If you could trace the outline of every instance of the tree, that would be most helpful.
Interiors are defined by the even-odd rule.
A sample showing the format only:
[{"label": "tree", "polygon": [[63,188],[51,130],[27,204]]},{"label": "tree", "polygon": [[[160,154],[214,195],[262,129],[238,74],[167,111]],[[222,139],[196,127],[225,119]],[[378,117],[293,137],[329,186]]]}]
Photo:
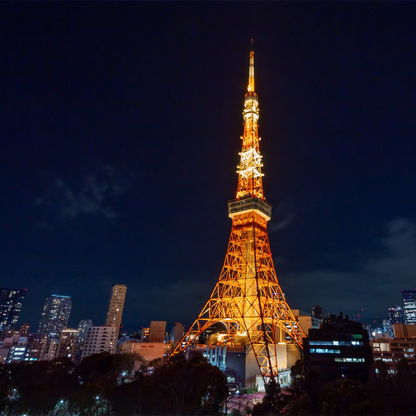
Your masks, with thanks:
[{"label": "tree", "polygon": [[282,411],[288,403],[287,397],[282,393],[281,388],[274,378],[272,378],[269,383],[265,385],[266,394],[263,399],[262,403],[256,404],[253,408],[252,416],[265,415],[273,415],[277,413],[281,413]]}]

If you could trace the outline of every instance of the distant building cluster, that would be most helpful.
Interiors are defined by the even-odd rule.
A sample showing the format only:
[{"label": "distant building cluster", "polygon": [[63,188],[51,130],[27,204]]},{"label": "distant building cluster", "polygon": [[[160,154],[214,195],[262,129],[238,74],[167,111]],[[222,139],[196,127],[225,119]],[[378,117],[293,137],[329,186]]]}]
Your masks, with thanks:
[{"label": "distant building cluster", "polygon": [[113,353],[138,353],[143,360],[149,362],[156,359],[164,360],[170,354],[171,348],[183,338],[184,330],[182,323],[176,323],[172,329],[172,337],[166,331],[166,321],[152,321],[149,328],[144,328],[130,336],[119,333],[122,326],[122,317],[127,288],[124,284],[114,284],[111,291],[104,325],[94,325],[91,319],[82,319],[76,328],[67,328],[72,306],[71,297],[53,294],[45,299],[37,332],[31,333],[27,324],[21,324],[18,330],[17,325],[26,290],[7,288],[1,288],[0,319],[0,363],[17,363],[23,361],[51,360],[57,358],[69,358],[77,365],[86,357],[104,352]]},{"label": "distant building cluster", "polygon": [[[174,348],[183,338],[185,330],[181,323],[176,322],[170,333],[166,331],[166,321],[152,321],[149,325],[130,335],[121,332],[122,318],[127,289],[126,285],[114,284],[111,291],[104,325],[94,325],[91,319],[81,320],[76,328],[67,328],[72,305],[70,296],[52,295],[45,299],[37,332],[30,332],[29,326],[24,323],[17,327],[19,316],[26,293],[24,289],[0,288],[0,363],[17,363],[23,361],[51,360],[57,358],[70,358],[76,365],[90,355],[103,352],[140,355],[143,361],[150,363],[154,360],[166,360]],[[313,369],[329,380],[342,377],[365,381],[372,370],[378,371],[377,362],[381,361],[386,365],[389,373],[395,373],[399,361],[403,359],[416,366],[416,290],[402,290],[402,305],[388,308],[388,318],[383,320],[383,327],[375,329],[343,316],[326,315],[322,306],[316,305],[311,309],[311,313],[294,309],[293,314],[307,336],[304,340],[303,350],[305,370]],[[227,376],[229,384],[237,389],[255,386],[260,391],[264,389],[263,380],[259,373],[256,358],[243,332],[230,343],[225,326],[219,323],[207,329],[187,351],[188,357],[199,352],[212,364],[220,368]],[[278,380],[282,387],[289,385],[291,380],[290,369],[300,357],[299,349],[294,345],[286,342],[286,334],[276,334],[276,354],[279,372]]]},{"label": "distant building cluster", "polygon": [[116,353],[118,337],[122,321],[122,316],[127,286],[114,283],[110,297],[106,320],[104,325],[94,326],[92,320],[88,319],[80,321],[77,328],[72,329],[67,327],[71,311],[72,304],[71,297],[54,294],[46,298],[43,308],[37,332],[31,333],[27,324],[23,324],[17,330],[17,322],[26,290],[7,288],[0,288],[1,293],[0,304],[0,363],[14,363],[22,361],[28,361],[51,360],[57,358],[68,358],[77,364],[83,359],[90,355],[103,352]]}]

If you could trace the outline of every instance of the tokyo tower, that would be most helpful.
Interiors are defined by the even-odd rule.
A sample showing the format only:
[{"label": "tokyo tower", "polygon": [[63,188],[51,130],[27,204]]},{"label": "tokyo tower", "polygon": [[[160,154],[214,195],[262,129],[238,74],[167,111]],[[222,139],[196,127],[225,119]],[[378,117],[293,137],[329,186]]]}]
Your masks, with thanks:
[{"label": "tokyo tower", "polygon": [[245,95],[243,115],[244,125],[240,162],[237,167],[238,179],[236,198],[228,202],[228,214],[232,221],[232,228],[224,263],[217,282],[210,297],[197,318],[183,338],[173,351],[170,357],[187,349],[190,345],[197,344],[201,334],[214,324],[221,322],[225,327],[227,332],[225,341],[230,343],[235,339],[244,339],[245,344],[250,346],[256,358],[264,382],[278,375],[278,364],[276,344],[284,342],[296,344],[302,349],[302,339],[305,335],[289,306],[279,284],[273,263],[266,224],[271,218],[272,205],[264,198],[262,179],[262,156],[260,152],[258,131],[259,109],[258,95],[255,91],[254,64],[254,51],[250,51],[248,87]]}]

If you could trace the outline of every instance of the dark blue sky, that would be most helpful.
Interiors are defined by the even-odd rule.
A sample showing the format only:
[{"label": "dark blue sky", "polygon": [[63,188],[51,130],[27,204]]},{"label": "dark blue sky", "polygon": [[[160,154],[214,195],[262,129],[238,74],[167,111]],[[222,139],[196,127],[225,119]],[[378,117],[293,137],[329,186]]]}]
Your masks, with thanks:
[{"label": "dark blue sky", "polygon": [[36,329],[45,297],[52,293],[72,296],[71,327],[81,319],[92,318],[95,324],[103,324],[112,283],[125,283],[128,287],[124,318],[125,327],[129,330],[148,325],[151,320],[181,321],[189,326],[209,296],[222,267],[231,225],[225,202],[234,198],[237,184],[236,167],[241,144],[243,99],[247,82],[250,38],[255,42],[256,87],[260,100],[260,128],[265,194],[274,207],[269,233],[277,274],[291,308],[309,309],[319,303],[329,312],[338,313],[340,301],[344,312],[354,316],[364,307],[364,321],[400,302],[400,290],[416,288],[416,147],[415,143],[416,117],[416,5],[412,3],[281,2],[277,3],[1,3],[0,8],[0,95],[0,195],[0,285],[28,289],[21,318]]}]

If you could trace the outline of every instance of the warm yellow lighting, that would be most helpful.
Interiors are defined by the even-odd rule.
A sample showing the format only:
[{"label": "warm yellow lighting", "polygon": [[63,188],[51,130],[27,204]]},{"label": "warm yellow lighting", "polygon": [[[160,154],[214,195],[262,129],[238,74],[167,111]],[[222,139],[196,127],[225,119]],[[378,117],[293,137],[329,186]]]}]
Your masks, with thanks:
[{"label": "warm yellow lighting", "polygon": [[[264,199],[261,168],[263,167],[260,151],[258,130],[259,108],[258,98],[254,86],[254,52],[250,52],[250,58],[248,91],[245,96],[243,113],[244,127],[239,165],[237,166],[238,180],[236,199],[228,202],[228,213],[232,220],[232,226],[230,238],[222,270],[212,293],[199,315],[179,344],[173,350],[171,357],[184,350],[192,343],[196,344],[200,334],[212,325],[219,323],[224,323],[227,334],[216,333],[213,337],[221,345],[225,345],[235,337],[236,343],[250,345],[255,356],[264,381],[278,376],[277,343],[281,345],[296,344],[302,349],[302,340],[305,335],[286,301],[274,268],[267,230],[267,222],[271,216],[271,205]],[[285,339],[282,332],[285,332],[286,342],[280,340]],[[246,337],[243,341],[237,337]],[[280,338],[277,332],[280,328]]]},{"label": "warm yellow lighting", "polygon": [[245,178],[256,178],[265,175],[261,173],[261,168],[263,165],[261,162],[262,157],[253,147],[247,151],[239,153],[240,157],[240,164],[236,167],[238,168],[237,172]]}]

